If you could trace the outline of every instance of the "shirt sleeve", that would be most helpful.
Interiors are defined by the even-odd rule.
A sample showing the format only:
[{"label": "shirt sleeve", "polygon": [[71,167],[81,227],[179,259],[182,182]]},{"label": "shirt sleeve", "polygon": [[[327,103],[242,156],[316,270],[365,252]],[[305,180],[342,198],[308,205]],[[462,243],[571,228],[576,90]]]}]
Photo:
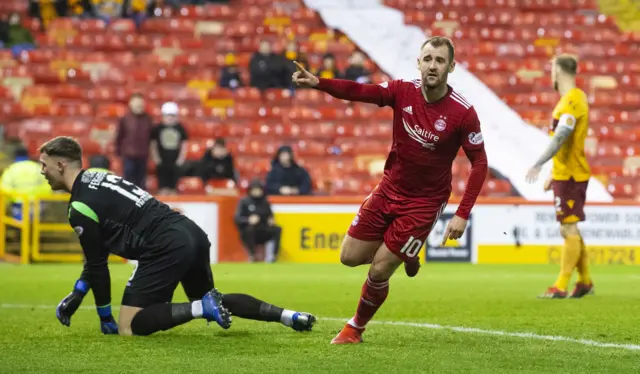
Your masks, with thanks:
[{"label": "shirt sleeve", "polygon": [[108,260],[109,250],[104,246],[101,235],[98,216],[89,206],[84,203],[75,200],[71,205],[69,213],[69,222],[78,236],[83,252],[85,259],[84,269],[80,278],[88,283],[93,292],[95,300],[96,306],[100,307],[109,305],[111,301],[110,276],[109,269],[107,264]]},{"label": "shirt sleeve", "polygon": [[460,139],[462,147],[471,164],[471,172],[468,178],[464,194],[456,213],[461,218],[468,219],[472,209],[482,188],[488,172],[488,162],[484,146],[484,142],[480,126],[480,122],[474,108],[471,107],[463,119],[462,126],[460,133],[461,139]]},{"label": "shirt sleeve", "polygon": [[153,141],[158,141],[159,131],[159,126],[153,126],[150,133],[150,140]]},{"label": "shirt sleeve", "polygon": [[124,118],[121,118],[118,122],[117,127],[115,141],[114,140],[116,154],[121,156],[122,146],[122,141],[123,143],[125,133],[124,132]]},{"label": "shirt sleeve", "polygon": [[182,141],[185,141],[189,139],[188,132],[187,132],[185,127],[181,125],[180,128],[181,135],[182,137]]},{"label": "shirt sleeve", "polygon": [[238,225],[243,225],[247,224],[248,220],[248,216],[246,213],[246,203],[244,199],[241,199],[236,207],[236,209],[234,215],[234,220],[237,226]]},{"label": "shirt sleeve", "polygon": [[319,78],[320,81],[316,89],[323,91],[339,99],[369,103],[375,104],[381,107],[388,106],[394,106],[397,91],[402,81],[397,80],[375,84],[363,84],[348,80],[340,79],[329,79]]},{"label": "shirt sleeve", "polygon": [[583,99],[577,95],[573,94],[566,97],[562,98],[561,106],[558,112],[558,117],[556,126],[554,126],[554,130],[557,130],[558,126],[563,127],[571,131],[573,131],[578,120],[587,114],[587,106]]}]

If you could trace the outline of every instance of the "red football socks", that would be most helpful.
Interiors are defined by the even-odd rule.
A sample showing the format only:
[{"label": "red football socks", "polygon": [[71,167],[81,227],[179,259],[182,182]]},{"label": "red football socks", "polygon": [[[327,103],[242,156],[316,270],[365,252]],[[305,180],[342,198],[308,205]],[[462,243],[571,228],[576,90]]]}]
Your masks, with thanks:
[{"label": "red football socks", "polygon": [[349,322],[353,327],[360,328],[364,328],[368,322],[369,322],[386,299],[389,291],[389,280],[378,281],[372,280],[370,276],[369,276],[362,287],[361,296],[357,309],[355,317]]}]

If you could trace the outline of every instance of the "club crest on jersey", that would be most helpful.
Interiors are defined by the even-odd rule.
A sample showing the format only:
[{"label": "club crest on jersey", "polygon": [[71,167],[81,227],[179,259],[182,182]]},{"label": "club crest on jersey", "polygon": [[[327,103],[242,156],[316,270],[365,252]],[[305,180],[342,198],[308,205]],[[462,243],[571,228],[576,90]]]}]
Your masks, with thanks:
[{"label": "club crest on jersey", "polygon": [[469,142],[474,145],[477,145],[483,143],[483,137],[480,131],[477,133],[473,132],[468,135]]},{"label": "club crest on jersey", "polygon": [[446,127],[446,123],[445,119],[441,118],[434,122],[434,126],[437,131],[444,131]]},{"label": "club crest on jersey", "polygon": [[83,227],[79,226],[77,226],[73,228],[79,238],[82,235],[83,231]]}]

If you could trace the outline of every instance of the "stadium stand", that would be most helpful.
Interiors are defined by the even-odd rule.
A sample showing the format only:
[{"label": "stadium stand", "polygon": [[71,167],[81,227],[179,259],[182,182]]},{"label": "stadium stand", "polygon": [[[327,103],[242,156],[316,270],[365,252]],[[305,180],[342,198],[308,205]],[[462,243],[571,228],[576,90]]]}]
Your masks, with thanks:
[{"label": "stadium stand", "polygon": [[[244,82],[248,82],[248,61],[262,39],[273,40],[275,49],[280,51],[288,40],[295,39],[313,67],[319,66],[325,52],[335,55],[339,70],[344,70],[348,57],[357,47],[334,30],[328,30],[315,12],[304,7],[302,1],[236,0],[227,5],[184,6],[178,9],[164,7],[137,30],[132,20],[122,19],[107,24],[101,20],[54,19],[43,34],[38,19],[23,18],[36,37],[38,48],[13,58],[10,51],[0,51],[2,76],[0,115],[6,124],[6,135],[21,137],[32,152],[43,139],[53,135],[72,135],[82,139],[87,156],[98,152],[113,156],[113,137],[116,119],[124,113],[129,94],[138,91],[146,93],[151,113],[157,118],[161,103],[170,99],[180,103],[183,121],[190,135],[188,159],[197,160],[216,137],[226,137],[241,176],[240,187],[245,188],[251,177],[264,175],[279,144],[290,143],[302,164],[311,172],[316,192],[336,194],[367,194],[375,184],[390,142],[392,111],[369,105],[350,105],[313,90],[299,90],[292,96],[289,90],[271,89],[263,93],[248,86],[233,91],[214,86],[228,53],[235,53]],[[406,22],[430,29],[432,33],[451,35],[462,52],[458,58],[534,125],[545,126],[555,99],[546,69],[550,55],[559,50],[576,52],[590,60],[581,64],[581,77],[592,95],[592,133],[589,150],[595,170],[616,197],[636,196],[640,146],[633,142],[640,134],[632,125],[640,119],[638,85],[638,51],[632,36],[619,32],[611,18],[597,13],[594,1],[542,1],[480,0],[424,1],[392,0],[385,3],[406,12]],[[463,193],[469,165],[461,151],[454,167],[454,195]],[[513,193],[509,182],[492,176],[481,193],[487,196],[508,196]],[[179,190],[184,193],[202,193],[206,186],[189,177],[181,179]],[[0,11],[25,11],[23,0],[6,0],[0,6]],[[375,83],[389,79],[370,61],[366,62]],[[119,163],[113,159],[114,170],[119,171]],[[156,185],[152,176],[148,186]]]},{"label": "stadium stand", "polygon": [[550,123],[550,112],[558,98],[550,82],[549,63],[550,57],[557,53],[572,53],[580,59],[578,84],[590,95],[591,116],[590,131],[587,149],[594,175],[608,186],[609,191],[615,198],[637,198],[640,192],[638,174],[640,163],[640,132],[638,125],[640,118],[640,78],[640,58],[637,4],[634,12],[629,9],[633,2],[603,0],[454,0],[445,2],[433,0],[385,0],[386,5],[404,11],[405,23],[422,27],[427,34],[448,35],[455,41],[459,52],[458,59],[526,120],[545,131]]}]

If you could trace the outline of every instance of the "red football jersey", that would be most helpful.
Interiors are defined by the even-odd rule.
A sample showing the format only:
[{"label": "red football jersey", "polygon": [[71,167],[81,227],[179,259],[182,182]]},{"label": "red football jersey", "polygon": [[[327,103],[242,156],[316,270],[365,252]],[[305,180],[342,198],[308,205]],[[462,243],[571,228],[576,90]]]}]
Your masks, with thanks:
[{"label": "red football jersey", "polygon": [[479,193],[487,173],[487,163],[480,123],[473,107],[468,101],[449,86],[447,94],[436,103],[428,103],[424,98],[421,91],[422,80],[395,80],[375,85],[358,83],[334,79],[320,79],[319,89],[339,98],[372,103],[382,106],[392,107],[394,111],[392,146],[385,165],[384,177],[379,186],[389,198],[419,200],[448,199],[451,191],[452,164],[461,146],[472,162],[473,168],[459,212],[463,219],[467,217]]},{"label": "red football jersey", "polygon": [[446,96],[434,103],[427,103],[422,94],[420,80],[406,81],[402,80],[380,83],[383,105],[392,107],[394,111],[392,147],[385,165],[384,179],[379,186],[392,196],[418,198],[449,197],[451,190],[452,164],[461,146],[468,150],[483,148],[483,141],[477,114],[468,101],[450,87]]}]

